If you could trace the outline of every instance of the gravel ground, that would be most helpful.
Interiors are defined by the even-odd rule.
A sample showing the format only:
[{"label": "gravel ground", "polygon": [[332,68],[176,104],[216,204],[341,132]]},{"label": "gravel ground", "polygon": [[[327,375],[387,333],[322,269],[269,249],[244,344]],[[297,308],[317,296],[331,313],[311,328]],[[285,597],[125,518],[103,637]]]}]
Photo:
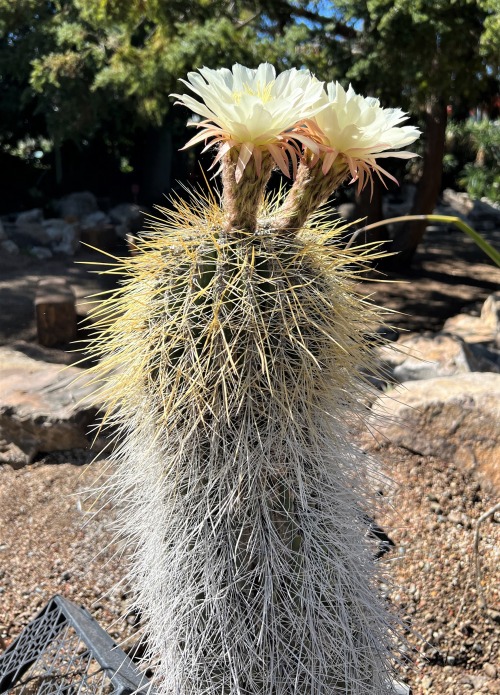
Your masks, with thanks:
[{"label": "gravel ground", "polygon": [[[482,572],[481,586],[488,608],[480,609],[472,565],[473,538],[476,520],[498,500],[471,471],[460,470],[450,463],[412,454],[404,450],[387,447],[377,454],[397,487],[381,491],[390,498],[391,511],[376,519],[397,545],[384,558],[393,586],[385,589],[391,602],[398,607],[410,629],[409,641],[416,650],[413,668],[401,673],[400,679],[411,684],[414,694],[456,695],[480,693],[500,694],[500,514],[482,526],[480,551]],[[68,452],[53,455],[28,467],[16,470],[7,465],[0,466],[0,506],[2,518],[0,529],[0,638],[6,647],[54,593],[58,593],[84,605],[113,637],[129,646],[138,636],[133,614],[123,619],[128,607],[128,589],[123,583],[125,563],[106,525],[112,518],[112,511],[106,508],[96,520],[86,510],[85,495],[78,492],[88,487],[104,467],[103,463],[86,464],[85,452]],[[373,450],[374,444],[364,446]]]},{"label": "gravel ground", "polygon": [[117,641],[129,638],[133,632],[133,616],[125,617],[128,606],[128,589],[123,584],[124,564],[107,523],[113,519],[111,509],[105,509],[97,518],[92,514],[85,490],[105,467],[104,463],[86,464],[90,457],[78,452],[59,452],[35,464],[16,470],[7,465],[0,465],[0,649],[10,643],[54,594],[59,594],[84,606]]}]

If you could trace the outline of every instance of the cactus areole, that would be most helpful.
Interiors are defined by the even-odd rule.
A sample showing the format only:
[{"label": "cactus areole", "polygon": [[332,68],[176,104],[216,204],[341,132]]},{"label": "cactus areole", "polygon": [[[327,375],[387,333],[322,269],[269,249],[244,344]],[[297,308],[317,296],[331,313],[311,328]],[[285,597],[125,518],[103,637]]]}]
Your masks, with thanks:
[{"label": "cactus areole", "polygon": [[[362,188],[375,175],[386,176],[378,161],[384,156],[413,156],[397,149],[417,139],[417,129],[399,125],[406,115],[332,84],[326,87],[306,70],[290,70],[277,76],[272,66],[264,64],[254,71],[235,64],[231,70],[200,69],[184,83],[202,99],[175,94],[180,102],[204,118],[192,143],[206,140],[221,171],[222,195],[197,192],[163,210],[137,242],[138,252],[107,271],[121,274],[121,287],[93,310],[99,333],[89,347],[101,358],[97,370],[107,406],[103,419],[119,432],[109,489],[120,509],[120,527],[130,549],[130,580],[145,626],[151,656],[157,660],[155,689],[165,695],[380,695],[391,692],[396,625],[377,592],[378,572],[367,537],[366,515],[369,490],[366,458],[350,443],[349,426],[362,415],[368,385],[361,375],[371,365],[377,310],[354,292],[352,281],[378,252],[371,247],[342,248],[342,226],[333,227],[320,207],[343,181],[355,180]],[[275,166],[294,179],[290,188],[274,197],[266,196],[266,185]]]}]

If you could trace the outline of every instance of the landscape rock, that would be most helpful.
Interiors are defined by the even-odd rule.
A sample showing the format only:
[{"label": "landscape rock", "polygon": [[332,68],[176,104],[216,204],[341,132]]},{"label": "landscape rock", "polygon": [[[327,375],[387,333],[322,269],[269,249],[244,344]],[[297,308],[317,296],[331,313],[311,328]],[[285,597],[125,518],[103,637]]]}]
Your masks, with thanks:
[{"label": "landscape rock", "polygon": [[491,329],[492,332],[496,333],[500,333],[500,290],[499,292],[494,293],[487,298],[482,307],[480,317],[484,324]]},{"label": "landscape rock", "polygon": [[75,225],[68,224],[65,228],[61,229],[61,236],[59,241],[51,247],[54,252],[70,256],[73,256],[79,248],[80,237],[78,229]]},{"label": "landscape rock", "polygon": [[15,224],[14,235],[15,239],[27,245],[33,244],[42,246],[49,245],[51,241],[50,235],[49,235],[41,222],[24,222]]},{"label": "landscape rock", "polygon": [[49,452],[77,448],[90,448],[93,440],[88,428],[96,422],[96,409],[91,398],[94,388],[84,370],[76,367],[68,367],[33,359],[8,347],[0,347],[0,439],[13,444],[22,452],[23,463],[30,463],[39,452]]},{"label": "landscape rock", "polygon": [[401,382],[432,378],[476,371],[500,372],[500,361],[494,353],[481,346],[468,345],[463,339],[457,336],[439,333],[437,334],[417,334],[401,337],[396,343],[380,348],[378,353],[384,367],[388,368],[395,380]]},{"label": "landscape rock", "polygon": [[473,199],[465,192],[458,192],[448,188],[443,191],[442,198],[443,202],[450,207],[461,217],[468,217],[470,221],[485,221],[500,222],[500,209],[494,204],[486,198],[482,198],[481,200]]},{"label": "landscape rock", "polygon": [[29,249],[30,254],[34,256],[40,260],[46,260],[53,257],[53,255],[51,250],[45,247],[34,246]]},{"label": "landscape rock", "polygon": [[446,377],[407,382],[389,391],[375,401],[372,409],[377,439],[382,446],[392,443],[418,454],[435,456],[477,470],[490,485],[500,491],[500,436],[500,374],[484,372],[458,374]]},{"label": "landscape rock", "polygon": [[12,255],[19,255],[19,248],[17,244],[11,240],[7,239],[0,242],[0,252],[5,253]]},{"label": "landscape rock", "polygon": [[91,213],[82,218],[80,222],[80,226],[82,230],[96,229],[100,229],[109,225],[111,221],[109,216],[102,211],[98,210]]},{"label": "landscape rock", "polygon": [[497,667],[493,664],[487,662],[487,663],[483,664],[483,671],[484,669],[486,675],[490,678],[496,678],[497,676]]},{"label": "landscape rock", "polygon": [[348,222],[353,222],[356,218],[356,207],[355,203],[347,202],[339,205],[336,207],[338,213],[342,219]]},{"label": "landscape rock", "polygon": [[50,218],[43,221],[42,226],[45,230],[47,238],[50,243],[56,242],[63,238],[65,232],[68,228],[72,229],[76,229],[77,227],[75,223],[70,223],[61,218]]},{"label": "landscape rock", "polygon": [[[69,223],[63,219],[53,218],[37,223],[30,223],[16,224],[14,232],[15,238],[19,241],[27,245],[30,251],[37,247],[41,247],[58,253],[62,253],[66,255],[73,255],[78,248],[79,238],[79,233],[77,225]],[[51,257],[42,253],[40,258]],[[38,251],[34,251],[34,255],[38,256]]]},{"label": "landscape rock", "polygon": [[443,331],[459,336],[469,343],[491,343],[500,348],[500,292],[495,292],[487,298],[482,307],[481,312],[479,317],[466,314],[459,314],[446,320],[443,327]]},{"label": "landscape rock", "polygon": [[109,216],[112,222],[115,226],[117,235],[124,239],[128,233],[137,233],[142,228],[143,222],[143,215],[140,209],[137,205],[128,203],[122,203],[112,208],[109,212]]},{"label": "landscape rock", "polygon": [[26,225],[37,224],[41,223],[43,220],[43,212],[41,208],[36,208],[31,210],[23,212],[18,214],[16,218],[16,224],[20,226]]},{"label": "landscape rock", "polygon": [[68,195],[59,200],[56,204],[56,208],[59,214],[68,221],[74,221],[79,220],[92,213],[98,210],[96,197],[89,191],[77,192]]},{"label": "landscape rock", "polygon": [[18,353],[22,353],[31,359],[47,363],[52,363],[62,365],[70,365],[75,363],[82,359],[80,355],[59,349],[43,346],[36,343],[28,342],[24,340],[16,340],[9,345],[11,349]]}]

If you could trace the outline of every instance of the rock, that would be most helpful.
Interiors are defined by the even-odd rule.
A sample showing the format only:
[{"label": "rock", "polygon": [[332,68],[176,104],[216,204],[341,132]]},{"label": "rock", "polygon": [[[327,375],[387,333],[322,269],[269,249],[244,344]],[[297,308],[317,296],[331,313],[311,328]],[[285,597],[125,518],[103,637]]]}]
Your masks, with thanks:
[{"label": "rock", "polygon": [[51,239],[42,223],[16,223],[14,231],[14,238],[27,245],[34,244],[38,246],[45,246],[50,244]]},{"label": "rock", "polygon": [[433,679],[431,675],[427,675],[422,678],[422,687],[425,692],[429,691],[431,688],[433,683]]},{"label": "rock", "polygon": [[95,229],[100,229],[109,225],[111,221],[109,216],[105,213],[99,210],[89,214],[82,218],[80,222],[80,226],[82,230]]},{"label": "rock", "polygon": [[486,613],[488,617],[488,618],[497,623],[500,623],[500,611],[493,609],[486,609]]},{"label": "rock", "polygon": [[487,199],[483,198],[480,200],[473,200],[466,192],[458,192],[451,189],[444,189],[442,196],[443,202],[461,217],[467,217],[472,222],[485,221],[500,222],[500,209]]},{"label": "rock", "polygon": [[498,291],[489,296],[484,303],[481,309],[480,318],[484,325],[488,328],[495,334],[500,334],[500,291]]},{"label": "rock", "polygon": [[393,346],[387,345],[379,349],[378,354],[382,363],[392,374],[397,381],[401,382],[433,378],[476,371],[500,372],[500,361],[496,354],[480,346],[470,346],[461,337],[439,333],[435,334],[411,335],[400,338]]},{"label": "rock", "polygon": [[460,314],[450,318],[446,321],[443,327],[443,331],[459,336],[469,343],[490,343],[500,348],[500,292],[495,292],[487,298],[482,307],[481,312],[479,317]]},{"label": "rock", "polygon": [[[45,220],[40,224],[26,224],[22,226],[17,225],[16,234],[27,239],[28,243],[35,242],[35,246],[47,247],[51,250],[57,253],[62,253],[73,256],[78,247],[79,239],[79,232],[77,226],[57,217],[52,219]],[[35,256],[39,252],[35,252]]]},{"label": "rock", "polygon": [[75,235],[78,231],[78,224],[67,222],[66,220],[59,218],[51,218],[44,221],[42,225],[46,231],[47,237],[50,243],[55,243],[65,239],[70,231]]},{"label": "rock", "polygon": [[0,242],[8,239],[7,234],[5,231],[2,221],[0,219]]},{"label": "rock", "polygon": [[356,218],[356,207],[355,203],[346,202],[336,207],[338,213],[342,219],[348,222],[353,222]]},{"label": "rock", "polygon": [[95,389],[85,371],[76,367],[67,367],[35,360],[8,347],[0,347],[0,438],[12,443],[22,451],[22,463],[30,463],[39,452],[48,452],[76,448],[91,448],[92,437],[88,428],[95,423],[96,409],[92,403],[91,395]]},{"label": "rock", "polygon": [[474,203],[467,193],[462,192],[458,192],[448,188],[443,191],[442,195],[442,199],[445,204],[452,208],[452,210],[463,216],[467,216],[471,212]]},{"label": "rock", "polygon": [[18,340],[10,343],[10,348],[15,351],[22,353],[32,359],[44,362],[65,365],[70,365],[79,361],[81,357],[74,353],[69,353],[59,349],[46,347],[35,343],[31,343],[23,340]]},{"label": "rock", "polygon": [[497,676],[497,667],[493,664],[487,662],[483,664],[483,669],[486,675],[490,678],[495,679]]},{"label": "rock", "polygon": [[56,208],[60,215],[68,221],[74,221],[79,220],[92,213],[98,210],[97,201],[94,195],[88,191],[76,192],[68,195],[59,200],[56,204]]},{"label": "rock", "polygon": [[53,257],[53,255],[51,250],[47,248],[38,246],[34,246],[29,250],[30,254],[34,256],[40,260],[45,260]]},{"label": "rock", "polygon": [[500,208],[484,197],[479,200],[475,200],[471,211],[468,216],[472,222],[476,224],[481,224],[482,228],[485,229],[492,224],[494,229],[500,220]]},{"label": "rock", "polygon": [[19,248],[15,242],[11,240],[7,239],[0,242],[0,251],[7,254],[12,255],[19,255]]},{"label": "rock", "polygon": [[20,226],[35,224],[34,225],[40,224],[43,220],[43,212],[41,208],[36,208],[31,210],[23,212],[17,215],[16,220],[16,225]]},{"label": "rock", "polygon": [[80,242],[80,235],[78,229],[75,225],[68,224],[65,228],[61,228],[61,236],[59,242],[52,247],[54,252],[63,254],[69,256],[73,256],[79,248]]},{"label": "rock", "polygon": [[500,491],[500,469],[497,464],[500,458],[500,374],[484,372],[459,374],[453,376],[406,382],[376,400],[373,407],[374,427],[377,431],[377,438],[382,446],[391,442],[418,454],[435,456],[477,470],[490,485]]},{"label": "rock", "polygon": [[120,237],[125,238],[128,232],[134,234],[142,228],[143,222],[143,215],[139,207],[136,205],[128,203],[122,203],[112,208],[108,213],[112,223],[116,225],[116,232]]}]

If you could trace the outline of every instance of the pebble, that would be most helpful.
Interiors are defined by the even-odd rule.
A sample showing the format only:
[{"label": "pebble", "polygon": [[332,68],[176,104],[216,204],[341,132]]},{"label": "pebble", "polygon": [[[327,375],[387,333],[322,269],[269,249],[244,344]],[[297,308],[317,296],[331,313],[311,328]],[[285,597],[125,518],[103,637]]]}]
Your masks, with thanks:
[{"label": "pebble", "polygon": [[497,676],[497,667],[490,663],[488,662],[483,664],[483,669],[486,675],[490,678],[495,679]]},{"label": "pebble", "polygon": [[432,676],[427,675],[423,677],[422,682],[422,687],[424,691],[429,691],[432,686],[434,681]]}]

